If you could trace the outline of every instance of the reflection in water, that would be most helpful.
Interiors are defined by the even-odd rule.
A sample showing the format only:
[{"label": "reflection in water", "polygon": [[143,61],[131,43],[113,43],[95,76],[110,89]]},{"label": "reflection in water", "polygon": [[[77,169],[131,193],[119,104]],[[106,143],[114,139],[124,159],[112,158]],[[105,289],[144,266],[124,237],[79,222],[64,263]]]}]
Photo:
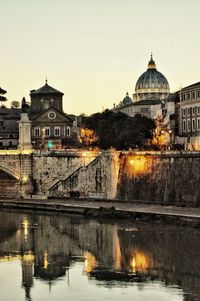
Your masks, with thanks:
[{"label": "reflection in water", "polygon": [[27,218],[24,218],[24,220],[22,222],[24,233],[24,239],[27,240],[28,234],[29,220],[28,222]]},{"label": "reflection in water", "polygon": [[136,249],[135,250],[133,256],[130,263],[131,271],[132,272],[146,272],[149,266],[149,260],[148,258],[143,252]]},{"label": "reflection in water", "polygon": [[[70,285],[70,273],[77,263],[81,264],[84,274],[79,273],[76,277],[78,282],[83,276],[95,281],[100,281],[102,287],[115,287],[127,283],[137,283],[138,287],[146,287],[150,301],[155,300],[151,298],[152,283],[160,283],[161,295],[165,293],[164,287],[168,287],[172,294],[169,300],[192,301],[200,300],[200,273],[199,269],[200,263],[199,255],[200,245],[200,232],[194,229],[163,225],[143,224],[138,222],[113,224],[89,221],[79,216],[26,215],[17,213],[0,212],[0,265],[11,262],[21,261],[22,286],[25,291],[25,300],[35,300],[31,297],[38,284],[38,280],[48,283],[49,289],[56,284],[58,279],[64,279]],[[132,299],[139,300],[139,296],[132,295]],[[183,289],[184,295],[179,294]],[[174,286],[178,287],[175,291]]]},{"label": "reflection in water", "polygon": [[85,271],[88,273],[92,272],[96,267],[97,265],[96,258],[95,260],[94,254],[93,256],[90,252],[86,251],[88,252],[84,252],[85,262]]}]

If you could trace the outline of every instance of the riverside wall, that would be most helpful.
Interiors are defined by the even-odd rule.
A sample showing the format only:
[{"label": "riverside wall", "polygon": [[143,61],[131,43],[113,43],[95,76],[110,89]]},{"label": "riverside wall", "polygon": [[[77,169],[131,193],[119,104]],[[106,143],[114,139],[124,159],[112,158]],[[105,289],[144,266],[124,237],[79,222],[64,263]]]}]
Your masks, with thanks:
[{"label": "riverside wall", "polygon": [[121,156],[120,167],[120,173],[116,198],[122,201],[131,201],[151,203],[156,203],[166,205],[189,206],[200,206],[200,153],[189,153],[191,152],[179,153],[172,152],[164,153],[140,153],[131,154],[129,155],[125,154]]},{"label": "riverside wall", "polygon": [[96,154],[88,153],[83,159],[83,156],[53,157],[35,156],[34,161],[33,176],[39,188],[37,193],[42,193],[46,197],[78,197],[117,200],[121,202],[127,201],[132,202],[142,202],[167,205],[192,206],[200,206],[200,153],[196,152],[135,152],[131,151],[123,152],[119,152],[111,150]]},{"label": "riverside wall", "polygon": [[[12,154],[0,157],[0,190],[5,191],[5,187],[9,186],[10,196],[7,188],[5,196],[13,198],[19,196],[16,192],[16,187],[20,187],[20,191],[24,192],[19,195],[26,198],[36,198],[40,199],[69,197],[103,199],[108,199],[122,202],[126,201],[133,202],[142,202],[150,204],[176,205],[183,206],[200,206],[200,152],[152,152],[130,151],[118,151],[112,150],[100,152],[73,150],[75,151],[57,152],[34,153],[30,156],[20,156],[19,165],[16,156],[16,168],[10,165],[9,155],[14,158]],[[31,167],[26,169],[26,173],[24,177],[24,165]],[[8,173],[14,177],[5,177]]]}]

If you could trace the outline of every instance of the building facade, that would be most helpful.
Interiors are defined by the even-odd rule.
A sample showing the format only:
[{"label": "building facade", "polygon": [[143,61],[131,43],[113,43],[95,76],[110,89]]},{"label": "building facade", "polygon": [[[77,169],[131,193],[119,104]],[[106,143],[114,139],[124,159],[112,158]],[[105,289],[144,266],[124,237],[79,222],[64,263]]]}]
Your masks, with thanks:
[{"label": "building facade", "polygon": [[21,109],[13,108],[8,109],[8,108],[4,107],[0,108],[0,149],[8,149],[16,148],[18,144],[19,134],[19,128],[18,130],[21,111]]},{"label": "building facade", "polygon": [[31,102],[30,109],[30,118],[32,122],[32,128],[31,132],[32,138],[32,142],[36,148],[39,147],[56,148],[67,147],[71,146],[75,142],[77,138],[74,129],[74,121],[71,116],[68,115],[63,112],[63,93],[59,91],[48,85],[47,80],[44,86],[36,90],[32,90],[30,93]]},{"label": "building facade", "polygon": [[198,82],[183,88],[180,90],[179,117],[179,136],[187,138],[187,144],[190,144],[190,147],[194,149],[200,149],[200,82]]}]

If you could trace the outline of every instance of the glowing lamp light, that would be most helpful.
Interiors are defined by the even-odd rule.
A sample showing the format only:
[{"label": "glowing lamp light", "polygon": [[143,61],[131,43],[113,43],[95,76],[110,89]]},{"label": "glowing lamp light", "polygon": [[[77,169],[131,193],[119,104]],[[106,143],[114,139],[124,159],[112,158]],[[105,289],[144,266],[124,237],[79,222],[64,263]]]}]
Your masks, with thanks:
[{"label": "glowing lamp light", "polygon": [[50,140],[49,140],[47,145],[49,149],[53,148],[53,142]]},{"label": "glowing lamp light", "polygon": [[28,181],[28,177],[27,176],[23,176],[22,181],[23,184],[26,184]]}]

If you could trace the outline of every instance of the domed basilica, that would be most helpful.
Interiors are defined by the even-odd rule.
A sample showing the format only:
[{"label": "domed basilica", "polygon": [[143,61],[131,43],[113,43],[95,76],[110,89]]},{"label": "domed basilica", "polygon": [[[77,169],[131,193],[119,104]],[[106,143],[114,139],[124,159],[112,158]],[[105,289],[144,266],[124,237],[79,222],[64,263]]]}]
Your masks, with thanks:
[{"label": "domed basilica", "polygon": [[137,81],[135,88],[135,94],[133,94],[133,99],[137,101],[143,99],[163,99],[167,97],[170,91],[169,84],[167,80],[163,74],[156,69],[156,65],[154,60],[153,59],[152,55],[151,54],[151,58],[148,64],[148,69],[141,75]]},{"label": "domed basilica", "polygon": [[157,117],[162,115],[162,103],[169,95],[170,91],[169,84],[167,80],[163,74],[157,70],[155,62],[153,59],[152,54],[149,62],[147,70],[139,77],[136,83],[135,89],[135,93],[133,95],[133,100],[127,93],[123,100],[116,106],[114,106],[113,111],[120,111],[134,117],[135,114],[141,114],[153,119],[157,118]]}]

